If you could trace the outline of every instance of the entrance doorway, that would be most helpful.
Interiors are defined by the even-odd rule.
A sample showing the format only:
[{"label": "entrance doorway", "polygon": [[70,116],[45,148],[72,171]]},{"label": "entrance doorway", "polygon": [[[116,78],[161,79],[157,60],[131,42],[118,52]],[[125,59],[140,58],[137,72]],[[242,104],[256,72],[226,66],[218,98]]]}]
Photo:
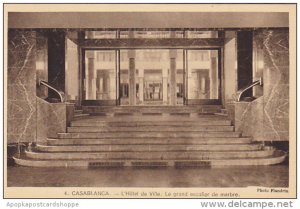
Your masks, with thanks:
[{"label": "entrance doorway", "polygon": [[[160,69],[145,69],[144,72],[144,77],[145,78],[141,79],[143,83],[142,85],[144,86],[143,91],[143,95],[141,95],[144,102],[155,102],[159,103],[163,101],[163,81],[162,70]],[[142,89],[139,90],[142,92]]]},{"label": "entrance doorway", "polygon": [[186,70],[187,78],[186,76],[187,82],[187,93],[186,91],[187,104],[216,104],[220,103],[220,71],[219,50],[187,50],[187,65]]},{"label": "entrance doorway", "polygon": [[165,49],[139,49],[135,50],[120,50],[120,105],[183,105],[184,85],[184,75],[183,50],[171,49],[173,50]]},{"label": "entrance doorway", "polygon": [[84,105],[120,105],[124,106],[145,105],[183,105],[206,104],[220,104],[220,51],[217,49],[211,49],[207,50],[201,49],[115,49],[111,50],[84,50],[83,90],[82,92]]}]

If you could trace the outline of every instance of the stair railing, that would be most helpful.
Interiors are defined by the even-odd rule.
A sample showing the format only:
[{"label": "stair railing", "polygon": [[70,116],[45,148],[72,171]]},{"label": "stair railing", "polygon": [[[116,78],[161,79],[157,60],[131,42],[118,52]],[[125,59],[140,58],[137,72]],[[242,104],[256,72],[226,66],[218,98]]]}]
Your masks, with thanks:
[{"label": "stair railing", "polygon": [[62,104],[64,102],[64,98],[62,94],[60,93],[62,92],[60,92],[56,89],[50,85],[45,81],[44,80],[40,80],[39,83],[40,86],[43,85],[57,93],[59,95],[60,101]]},{"label": "stair railing", "polygon": [[253,83],[249,85],[238,91],[238,95],[237,100],[239,103],[241,100],[241,98],[244,92],[245,92],[251,88],[253,88],[253,87],[258,85],[262,86],[263,84],[262,77],[260,77],[259,80],[254,81]]}]

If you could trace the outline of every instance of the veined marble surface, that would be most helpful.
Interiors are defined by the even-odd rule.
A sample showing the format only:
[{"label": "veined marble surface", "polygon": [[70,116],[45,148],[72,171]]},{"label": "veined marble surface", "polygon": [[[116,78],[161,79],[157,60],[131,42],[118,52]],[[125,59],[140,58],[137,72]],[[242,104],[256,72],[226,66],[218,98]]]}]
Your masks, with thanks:
[{"label": "veined marble surface", "polygon": [[264,56],[258,60],[263,60],[264,64],[263,77],[263,96],[251,102],[240,102],[234,104],[234,118],[236,130],[242,131],[244,135],[252,136],[254,140],[263,141],[289,141],[289,35],[288,30],[264,30],[256,33],[254,37],[257,44],[262,44]]},{"label": "veined marble surface", "polygon": [[8,109],[7,116],[8,117],[7,132],[8,143],[23,142],[28,142],[35,141],[36,137],[36,32],[32,31],[27,31],[9,30],[8,37],[8,62],[7,77],[8,81],[7,100],[7,105]]},{"label": "veined marble surface", "polygon": [[262,33],[264,40],[264,87],[263,86],[264,93],[264,110],[263,108],[264,116],[264,136],[265,140],[288,140],[289,136],[289,34],[288,30],[269,30]]}]

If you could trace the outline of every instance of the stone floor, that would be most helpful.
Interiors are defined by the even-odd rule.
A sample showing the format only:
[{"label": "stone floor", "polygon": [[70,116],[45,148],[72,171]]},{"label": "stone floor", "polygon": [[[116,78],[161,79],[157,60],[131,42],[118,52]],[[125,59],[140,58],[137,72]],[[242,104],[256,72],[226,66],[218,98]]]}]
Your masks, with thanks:
[{"label": "stone floor", "polygon": [[251,166],[233,167],[211,168],[183,168],[179,169],[173,168],[158,168],[154,169],[146,168],[125,168],[103,169],[63,168],[42,168],[20,167],[16,166],[8,167],[8,187],[27,187],[241,187],[254,186],[277,187],[288,187],[288,165],[276,165],[272,166]]}]

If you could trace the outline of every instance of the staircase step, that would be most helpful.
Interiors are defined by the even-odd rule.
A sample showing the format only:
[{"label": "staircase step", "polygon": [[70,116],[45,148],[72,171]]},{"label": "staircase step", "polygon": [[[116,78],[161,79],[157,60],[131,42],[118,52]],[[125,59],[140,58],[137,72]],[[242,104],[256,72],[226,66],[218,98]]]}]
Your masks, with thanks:
[{"label": "staircase step", "polygon": [[229,115],[226,113],[214,113],[215,115],[220,116],[224,116],[225,117]]},{"label": "staircase step", "polygon": [[200,121],[198,122],[204,121],[202,122],[209,121],[214,121],[218,120],[225,121],[223,120],[229,121],[229,120],[223,117],[213,114],[204,114],[206,115],[197,114],[183,115],[175,114],[169,115],[171,114],[146,114],[140,115],[124,114],[124,113],[117,116],[114,114],[92,115],[91,115],[87,118],[82,119],[81,123],[82,122],[92,122],[90,121],[98,122],[102,121],[103,122],[110,122],[115,121],[113,122],[136,121],[136,122],[143,121],[178,121],[176,120],[185,121]]},{"label": "staircase step", "polygon": [[270,149],[264,149],[266,150],[250,151],[183,151],[155,151],[127,152],[123,151],[115,152],[54,152],[38,152],[26,151],[25,153],[27,158],[48,160],[50,159],[54,160],[61,159],[66,159],[79,160],[77,159],[86,160],[90,160],[94,159],[101,160],[117,160],[115,159],[122,160],[131,159],[140,160],[144,159],[151,160],[196,160],[225,159],[244,158],[248,158],[267,157],[273,154],[274,150]]},{"label": "staircase step", "polygon": [[222,125],[231,125],[231,121],[227,120],[220,120],[208,121],[210,120],[202,121],[160,121],[109,121],[90,121],[84,122],[80,120],[79,121],[75,121],[71,122],[71,127],[79,127],[77,126],[86,127],[93,126],[93,127],[97,126],[98,127],[128,127],[149,126],[172,126],[191,127],[195,127],[205,125],[213,125],[217,126]]},{"label": "staircase step", "polygon": [[123,131],[130,132],[138,132],[136,131],[143,132],[141,131],[150,132],[155,132],[164,131],[171,132],[175,130],[178,131],[184,132],[203,131],[233,131],[235,127],[231,126],[203,126],[191,127],[171,126],[148,126],[128,127],[96,127],[91,126],[87,127],[68,127],[67,130],[68,133],[77,133],[82,132],[80,133],[91,132],[125,132]]},{"label": "staircase step", "polygon": [[76,146],[72,145],[60,146],[38,145],[35,147],[36,151],[43,152],[110,152],[129,151],[133,152],[152,151],[240,151],[261,150],[263,146],[261,143],[254,143],[252,144],[240,144],[236,145],[232,144],[226,145],[228,144],[216,145],[176,145],[172,144],[162,145],[147,145],[149,144],[141,145],[134,144],[128,145],[101,145],[93,146],[95,145]]},{"label": "staircase step", "polygon": [[210,113],[219,112],[223,106],[219,105],[195,105],[193,106],[124,106],[120,107],[112,106],[83,106],[83,110],[86,112],[93,113],[176,113],[180,112],[193,113],[191,112],[198,113]]},{"label": "staircase step", "polygon": [[73,139],[48,139],[47,142],[48,145],[92,145],[105,144],[109,145],[120,144],[150,144],[188,144],[192,145],[195,144],[244,144],[249,143],[253,140],[252,139],[248,137],[242,138],[229,138],[231,137],[225,138],[149,138],[145,137],[141,138],[136,138],[132,137],[134,138],[121,138],[99,139],[89,139],[85,138]]},{"label": "staircase step", "polygon": [[140,137],[159,137],[166,138],[164,137],[170,138],[174,137],[175,138],[182,138],[186,137],[191,138],[195,137],[199,138],[208,137],[238,137],[241,135],[240,132],[208,132],[201,131],[195,132],[197,131],[191,132],[174,131],[166,132],[142,132],[132,131],[130,132],[101,132],[87,133],[89,132],[83,133],[58,133],[58,138],[88,138],[92,139],[97,138],[101,139],[102,138],[119,138]]},{"label": "staircase step", "polygon": [[274,151],[272,155],[265,157],[248,158],[230,159],[221,159],[199,160],[149,160],[112,160],[54,160],[41,160],[25,158],[14,158],[15,162],[19,165],[23,166],[38,167],[95,167],[95,165],[99,167],[117,167],[128,166],[149,165],[149,167],[154,167],[150,165],[154,165],[170,166],[181,167],[198,167],[209,166],[213,167],[224,166],[238,166],[263,165],[267,165],[278,164],[284,161],[286,157],[285,153],[281,151]]},{"label": "staircase step", "polygon": [[228,114],[228,110],[226,109],[221,109],[220,113],[226,114],[227,115]]},{"label": "staircase step", "polygon": [[88,116],[91,114],[78,113],[80,114],[75,114],[74,117],[75,118],[83,117]]}]

